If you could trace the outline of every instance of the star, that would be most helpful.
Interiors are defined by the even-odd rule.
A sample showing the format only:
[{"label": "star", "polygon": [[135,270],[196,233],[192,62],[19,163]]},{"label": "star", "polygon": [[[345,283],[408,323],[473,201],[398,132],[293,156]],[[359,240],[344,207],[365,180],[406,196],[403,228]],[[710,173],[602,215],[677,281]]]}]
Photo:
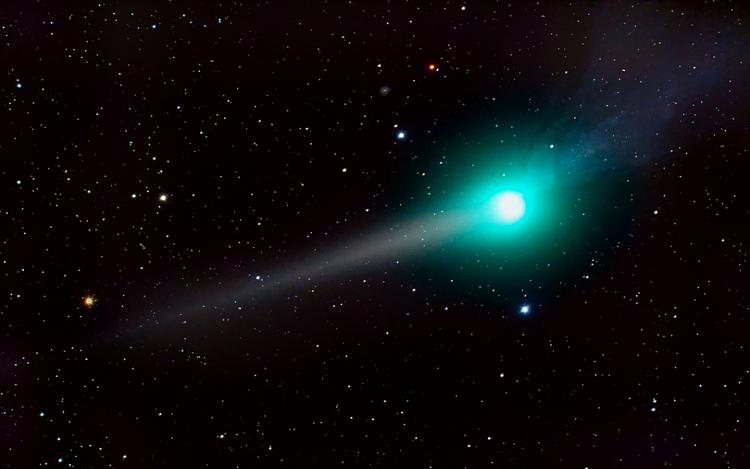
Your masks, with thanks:
[{"label": "star", "polygon": [[399,140],[405,140],[406,136],[406,132],[402,130],[399,130],[396,134],[396,139]]},{"label": "star", "polygon": [[82,298],[82,303],[85,308],[92,308],[96,303],[96,299],[93,295],[89,294]]},{"label": "star", "polygon": [[522,315],[526,315],[529,314],[530,310],[530,306],[527,304],[525,304],[520,307],[520,312]]},{"label": "star", "polygon": [[164,193],[163,193],[159,195],[159,201],[163,203],[165,203],[168,199],[168,195]]}]

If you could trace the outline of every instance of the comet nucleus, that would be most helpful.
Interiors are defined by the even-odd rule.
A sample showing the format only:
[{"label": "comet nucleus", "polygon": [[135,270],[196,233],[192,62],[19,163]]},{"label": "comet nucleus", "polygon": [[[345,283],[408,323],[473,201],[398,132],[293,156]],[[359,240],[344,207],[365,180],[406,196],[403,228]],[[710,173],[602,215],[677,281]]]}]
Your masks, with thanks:
[{"label": "comet nucleus", "polygon": [[526,209],[526,203],[524,197],[520,192],[512,191],[503,191],[494,197],[492,201],[492,205],[495,216],[498,221],[504,224],[511,224],[517,222],[524,216]]}]

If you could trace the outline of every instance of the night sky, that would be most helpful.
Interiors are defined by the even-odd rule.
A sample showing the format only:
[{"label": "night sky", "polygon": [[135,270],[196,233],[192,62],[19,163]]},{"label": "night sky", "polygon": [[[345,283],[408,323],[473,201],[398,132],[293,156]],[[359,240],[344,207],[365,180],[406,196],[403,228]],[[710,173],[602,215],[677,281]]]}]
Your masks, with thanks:
[{"label": "night sky", "polygon": [[276,467],[541,468],[750,467],[750,92],[750,8],[741,2],[325,1],[89,1],[3,0],[0,4],[0,263],[0,466],[7,468],[225,468]]}]

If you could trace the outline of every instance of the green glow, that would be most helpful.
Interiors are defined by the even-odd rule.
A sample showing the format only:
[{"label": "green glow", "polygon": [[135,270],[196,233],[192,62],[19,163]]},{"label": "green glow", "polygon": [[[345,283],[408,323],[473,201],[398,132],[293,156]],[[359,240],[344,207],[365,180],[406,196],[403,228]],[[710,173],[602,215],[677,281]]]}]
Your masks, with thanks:
[{"label": "green glow", "polygon": [[499,250],[514,249],[502,257],[524,257],[530,251],[538,251],[542,244],[547,245],[559,215],[556,202],[560,200],[557,191],[558,187],[538,171],[525,172],[521,175],[515,175],[501,169],[494,171],[487,171],[481,176],[476,178],[461,191],[450,205],[475,213],[474,223],[461,238],[460,243],[470,250],[481,249]]},{"label": "green glow", "polygon": [[[487,116],[459,116],[448,126],[441,129],[442,138],[439,146],[427,145],[417,151],[427,157],[417,159],[405,170],[419,175],[408,192],[399,194],[397,201],[409,200],[410,217],[426,213],[459,213],[468,220],[466,228],[442,243],[435,251],[422,257],[425,278],[439,278],[450,284],[465,284],[492,297],[514,293],[553,294],[555,288],[574,284],[592,270],[591,259],[608,250],[614,240],[620,239],[632,198],[635,177],[622,171],[603,171],[601,165],[603,158],[588,147],[574,121],[559,126],[559,113],[527,115],[525,109],[495,110]],[[502,197],[511,194],[520,195],[523,205],[516,199]]]},{"label": "green glow", "polygon": [[526,204],[524,196],[520,192],[514,191],[503,191],[491,199],[490,203],[498,221],[505,224],[511,224],[516,222],[523,218],[526,210]]}]

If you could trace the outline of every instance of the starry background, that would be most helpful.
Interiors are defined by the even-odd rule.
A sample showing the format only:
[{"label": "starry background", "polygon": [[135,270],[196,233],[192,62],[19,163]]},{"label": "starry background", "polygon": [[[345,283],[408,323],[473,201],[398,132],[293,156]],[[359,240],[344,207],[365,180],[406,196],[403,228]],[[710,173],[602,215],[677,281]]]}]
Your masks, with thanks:
[{"label": "starry background", "polygon": [[[0,463],[4,467],[139,468],[160,467],[746,467],[750,466],[748,211],[748,8],[739,2],[457,2],[323,1],[64,2],[7,0],[0,3],[0,143],[2,299],[0,305]],[[554,172],[560,181],[554,227],[534,236],[479,247],[458,241],[288,286],[283,291],[222,306],[201,291],[235,277],[257,283],[311,252],[324,252],[424,211],[436,210],[480,174],[501,166]],[[200,317],[200,326],[169,324],[154,332],[162,317]]]}]

